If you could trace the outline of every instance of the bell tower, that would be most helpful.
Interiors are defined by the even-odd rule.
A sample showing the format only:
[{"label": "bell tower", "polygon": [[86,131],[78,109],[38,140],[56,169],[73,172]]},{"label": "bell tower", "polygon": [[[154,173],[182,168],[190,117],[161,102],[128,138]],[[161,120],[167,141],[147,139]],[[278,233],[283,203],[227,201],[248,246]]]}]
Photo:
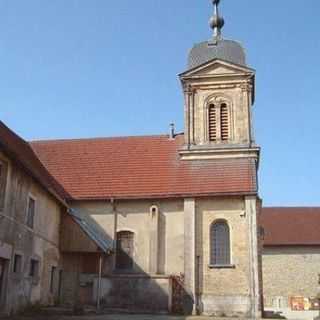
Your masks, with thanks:
[{"label": "bell tower", "polygon": [[184,93],[185,101],[185,143],[180,152],[181,157],[186,160],[201,159],[243,157],[251,157],[258,158],[259,149],[255,144],[252,123],[252,107],[254,103],[255,77],[255,71],[247,66],[245,52],[242,46],[236,41],[223,39],[222,31],[224,20],[219,13],[219,6],[220,0],[213,0],[214,13],[210,20],[210,25],[213,30],[213,35],[210,40],[197,44],[191,49],[188,60],[188,67],[186,71],[179,75]]}]

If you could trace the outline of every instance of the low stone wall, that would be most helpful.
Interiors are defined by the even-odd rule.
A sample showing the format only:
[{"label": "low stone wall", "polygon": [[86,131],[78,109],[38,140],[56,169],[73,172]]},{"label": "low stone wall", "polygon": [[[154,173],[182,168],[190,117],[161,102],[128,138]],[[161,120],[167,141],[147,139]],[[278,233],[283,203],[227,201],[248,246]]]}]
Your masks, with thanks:
[{"label": "low stone wall", "polygon": [[201,310],[204,315],[209,315],[217,317],[237,317],[235,318],[244,317],[249,317],[251,309],[251,300],[249,296],[223,296],[211,295],[201,295],[200,299],[201,303]]},{"label": "low stone wall", "polygon": [[[105,277],[101,279],[101,303],[102,307],[111,308],[119,308],[128,309],[133,311],[156,312],[164,312],[166,313],[170,311],[171,297],[171,289],[169,277],[163,276],[131,275],[116,275],[109,277]],[[94,278],[93,295],[93,300],[97,302],[97,293],[98,279]]]}]

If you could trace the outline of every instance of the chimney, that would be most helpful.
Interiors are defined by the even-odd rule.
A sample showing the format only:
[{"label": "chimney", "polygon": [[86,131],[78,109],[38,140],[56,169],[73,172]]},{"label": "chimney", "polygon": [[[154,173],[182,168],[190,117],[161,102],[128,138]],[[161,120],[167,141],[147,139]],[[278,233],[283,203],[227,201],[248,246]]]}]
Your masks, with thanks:
[{"label": "chimney", "polygon": [[176,124],[172,123],[170,125],[170,130],[169,139],[172,140],[175,138],[175,125]]}]

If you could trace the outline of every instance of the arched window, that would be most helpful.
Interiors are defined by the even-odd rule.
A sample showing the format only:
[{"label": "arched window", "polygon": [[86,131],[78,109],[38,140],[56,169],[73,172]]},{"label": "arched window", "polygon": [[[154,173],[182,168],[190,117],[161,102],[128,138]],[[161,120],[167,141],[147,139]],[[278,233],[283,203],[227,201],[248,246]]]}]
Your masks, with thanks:
[{"label": "arched window", "polygon": [[228,224],[224,221],[217,221],[211,225],[210,236],[210,242],[211,246],[210,251],[210,264],[218,266],[229,265],[231,264],[230,253],[230,233]]},{"label": "arched window", "polygon": [[209,141],[214,142],[225,142],[229,141],[230,137],[230,129],[229,108],[226,103],[217,103],[215,104],[210,104],[208,108],[208,125]]},{"label": "arched window", "polygon": [[134,239],[134,233],[129,231],[122,231],[117,233],[117,241],[116,262],[116,268],[120,270],[129,270],[133,269],[133,261]]}]

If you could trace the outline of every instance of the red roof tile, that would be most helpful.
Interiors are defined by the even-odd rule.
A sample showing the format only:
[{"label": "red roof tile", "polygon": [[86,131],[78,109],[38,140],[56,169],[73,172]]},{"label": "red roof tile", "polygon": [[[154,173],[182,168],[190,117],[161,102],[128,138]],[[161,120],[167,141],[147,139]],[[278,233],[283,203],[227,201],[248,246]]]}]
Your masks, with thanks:
[{"label": "red roof tile", "polygon": [[302,245],[320,245],[320,208],[302,207],[271,207],[262,209],[261,223],[264,229],[264,245],[267,246]]},{"label": "red roof tile", "polygon": [[183,135],[178,135],[173,141],[164,136],[151,136],[89,139],[46,141],[31,142],[31,145],[43,163],[49,171],[63,186],[74,199],[99,199],[120,198],[124,199],[137,198],[154,198],[222,194],[247,194],[256,193],[256,170],[255,161],[251,159],[210,160],[194,161],[180,161],[179,156],[179,150],[183,143]]},{"label": "red roof tile", "polygon": [[53,195],[60,200],[62,200],[69,197],[63,188],[50,174],[43,165],[34,152],[29,143],[24,140],[7,127],[4,123],[0,121],[0,148],[12,159],[18,164],[39,183]]}]

